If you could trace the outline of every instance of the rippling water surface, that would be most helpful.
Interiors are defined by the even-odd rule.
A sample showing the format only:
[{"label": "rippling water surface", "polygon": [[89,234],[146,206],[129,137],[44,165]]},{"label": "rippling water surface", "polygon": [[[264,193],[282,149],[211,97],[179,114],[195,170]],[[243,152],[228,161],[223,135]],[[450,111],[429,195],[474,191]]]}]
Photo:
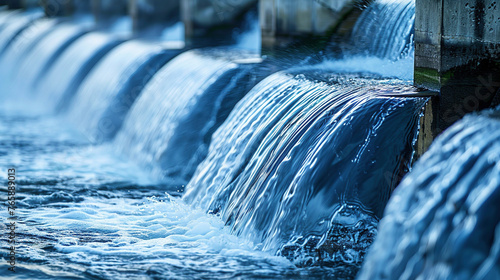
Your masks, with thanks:
[{"label": "rippling water surface", "polygon": [[[3,279],[123,279],[127,278],[140,279],[268,279],[291,278],[295,279],[326,278],[337,274],[333,269],[321,268],[297,269],[288,260],[258,250],[259,244],[253,244],[232,234],[219,217],[207,214],[202,210],[185,204],[178,196],[183,186],[167,186],[151,181],[139,168],[111,153],[111,148],[104,145],[93,147],[86,138],[61,121],[50,117],[24,116],[11,108],[0,116],[0,168],[7,174],[7,168],[15,167],[17,174],[18,224],[17,235],[18,278],[12,276]],[[2,258],[0,269],[7,270],[6,259]],[[3,220],[7,218],[7,211],[0,211]],[[4,184],[1,189],[4,194],[7,188]],[[2,234],[2,243],[6,241],[6,236]],[[8,252],[2,247],[2,256]]]}]

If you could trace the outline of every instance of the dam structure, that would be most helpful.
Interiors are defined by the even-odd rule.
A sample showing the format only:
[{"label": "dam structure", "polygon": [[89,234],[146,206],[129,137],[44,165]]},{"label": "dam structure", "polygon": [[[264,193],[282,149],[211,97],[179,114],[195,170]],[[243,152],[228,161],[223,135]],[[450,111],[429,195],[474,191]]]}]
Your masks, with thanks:
[{"label": "dam structure", "polygon": [[500,206],[500,4],[491,0],[16,0],[0,0],[0,170],[5,178],[0,185],[5,206],[2,211],[1,275],[7,279],[425,279],[499,279]]}]

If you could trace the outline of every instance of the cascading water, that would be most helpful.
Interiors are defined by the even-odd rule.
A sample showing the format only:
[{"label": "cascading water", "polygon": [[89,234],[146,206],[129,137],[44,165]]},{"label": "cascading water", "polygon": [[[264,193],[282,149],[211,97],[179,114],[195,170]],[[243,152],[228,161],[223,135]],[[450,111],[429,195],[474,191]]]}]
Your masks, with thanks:
[{"label": "cascading water", "polygon": [[[245,55],[241,53],[231,56],[231,50],[219,50],[189,51],[180,55],[170,62],[156,74],[135,103],[126,121],[115,142],[119,150],[152,169],[154,176],[161,177],[173,184],[181,185],[186,183],[201,160],[205,157],[212,133],[219,127],[234,106],[266,72],[263,67],[255,63],[260,63],[261,59],[254,55]],[[115,113],[111,110],[109,114],[110,119]]]},{"label": "cascading water", "polygon": [[8,92],[10,87],[12,87],[12,80],[16,78],[14,74],[18,73],[21,62],[37,44],[46,33],[57,24],[58,20],[54,19],[39,19],[19,34],[6,50],[3,56],[0,56],[0,74],[1,88],[3,93]]},{"label": "cascading water", "polygon": [[3,23],[1,27],[0,38],[0,55],[4,53],[6,49],[16,36],[26,28],[34,21],[42,17],[43,13],[37,10],[35,11],[31,11],[27,13],[18,13],[11,15],[6,19],[4,25]]},{"label": "cascading water", "polygon": [[[7,168],[13,163],[23,176],[19,202],[20,256],[27,256],[20,273],[28,278],[48,279],[77,277],[115,279],[120,278],[213,279],[215,274],[219,278],[353,278],[377,232],[376,227],[393,189],[411,165],[421,110],[427,99],[403,95],[416,92],[408,83],[378,75],[358,74],[378,69],[364,69],[362,60],[348,70],[357,74],[339,74],[343,68],[324,65],[281,71],[263,79],[279,69],[258,57],[230,49],[191,50],[180,54],[178,50],[168,50],[159,44],[134,40],[122,43],[110,34],[88,33],[88,28],[70,23],[57,25],[51,32],[38,31],[31,39],[0,34],[0,45],[3,39],[22,43],[25,55],[1,60],[19,64],[11,89],[2,89],[2,96],[16,95],[36,98],[50,109],[58,106],[66,112],[53,119],[0,113],[0,163]],[[377,26],[377,16],[390,21],[391,32],[373,36],[383,50],[367,43],[367,52],[391,63],[403,53],[411,31],[404,19],[411,19],[411,4],[396,4],[392,1],[377,1],[360,19],[353,36],[360,36],[364,26]],[[58,119],[67,118],[88,136],[90,142]],[[181,200],[178,186],[190,181]],[[242,35],[239,47],[247,47],[249,41]],[[312,268],[297,268],[286,259],[299,266],[320,265]],[[21,14],[10,25],[21,25]],[[383,38],[390,39],[388,44],[382,44]],[[30,30],[28,24],[18,30]]]},{"label": "cascading water", "polygon": [[[216,133],[208,157],[198,168],[197,172],[187,187],[186,199],[190,202],[208,209],[213,213],[221,213],[222,218],[237,232],[257,242],[263,242],[263,249],[275,252],[287,243],[288,248],[282,248],[282,254],[290,255],[291,242],[320,249],[336,226],[342,225],[354,236],[354,230],[365,231],[374,231],[377,217],[381,215],[389,195],[398,182],[399,176],[409,168],[419,115],[425,99],[383,97],[383,93],[411,92],[410,88],[385,87],[376,83],[343,84],[343,78],[325,74],[312,74],[307,76],[279,73],[271,76],[255,88],[240,102],[226,122]],[[350,247],[323,253],[336,263],[346,259],[359,264],[363,252]],[[302,247],[295,257],[308,259],[317,257],[314,252]],[[342,212],[347,208],[357,208],[358,216]],[[369,244],[361,242],[357,246],[366,248]],[[388,137],[399,141],[387,141]]]},{"label": "cascading water", "polygon": [[3,10],[1,11],[0,12],[0,27],[3,28],[9,21],[9,19],[12,19],[14,15],[15,15],[21,12],[18,10]]},{"label": "cascading water", "polygon": [[36,98],[47,105],[43,108],[48,112],[60,111],[68,106],[71,99],[77,91],[79,86],[90,71],[106,54],[123,41],[106,34],[92,32],[84,35],[73,43],[67,50],[62,53],[51,68],[40,82],[38,87],[39,92]]},{"label": "cascading water", "polygon": [[[12,74],[18,72],[19,63],[23,58],[27,56],[29,51],[41,40],[43,36],[49,32],[60,21],[57,19],[51,19],[43,18],[36,21],[20,33],[9,46],[5,51],[4,55],[0,57],[0,60],[2,75],[4,83],[13,79]],[[9,68],[9,71],[5,70]]]},{"label": "cascading water", "polygon": [[83,81],[68,109],[69,118],[81,128],[93,142],[99,143],[113,138],[121,126],[124,118],[129,109],[143,88],[155,73],[169,60],[179,52],[175,50],[168,50],[154,44],[145,43],[138,41],[128,41],[115,48],[99,62]]},{"label": "cascading water", "polygon": [[50,32],[29,51],[23,59],[18,70],[22,75],[14,76],[9,91],[16,92],[19,94],[24,94],[33,92],[33,90],[37,88],[38,83],[50,69],[57,57],[74,41],[87,32],[87,29],[79,26],[67,24],[60,25]]},{"label": "cascading water", "polygon": [[379,236],[374,244],[358,279],[499,279],[500,273],[499,259],[500,253],[500,210],[498,202],[500,198],[500,112],[494,110],[466,117],[435,140],[430,149],[419,161],[412,172],[405,178],[392,197],[384,217],[380,223]]},{"label": "cascading water", "polygon": [[396,60],[405,57],[413,57],[413,39],[415,16],[415,0],[377,0],[367,7],[358,20],[352,32],[352,44],[357,51],[361,51],[367,54],[392,60]]},{"label": "cascading water", "polygon": [[409,81],[413,79],[414,59],[413,41],[415,10],[415,0],[376,0],[371,3],[362,13],[358,19],[351,33],[350,42],[345,48],[343,59],[327,60],[317,66],[325,71],[359,73],[370,73],[386,77],[392,77]]}]

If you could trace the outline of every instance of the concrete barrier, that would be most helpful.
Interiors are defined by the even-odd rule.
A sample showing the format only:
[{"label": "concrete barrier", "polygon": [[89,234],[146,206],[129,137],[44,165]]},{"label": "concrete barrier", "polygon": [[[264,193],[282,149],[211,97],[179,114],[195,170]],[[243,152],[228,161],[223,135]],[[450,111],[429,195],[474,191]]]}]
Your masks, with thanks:
[{"label": "concrete barrier", "polygon": [[40,2],[44,9],[46,16],[50,17],[63,16],[69,16],[73,14],[75,6],[74,5],[74,0],[40,0]]},{"label": "concrete barrier", "polygon": [[184,23],[186,44],[189,47],[201,47],[208,46],[227,45],[233,43],[232,33],[234,27],[241,26],[244,14],[253,8],[257,9],[258,0],[241,0],[237,1],[233,0],[182,0],[181,7],[182,19]]},{"label": "concrete barrier", "polygon": [[105,26],[113,22],[117,18],[123,16],[128,16],[129,4],[128,0],[91,0],[91,9],[93,14],[95,18],[96,23],[100,26]]},{"label": "concrete barrier", "polygon": [[355,3],[361,1],[349,0],[318,0],[314,1],[308,0],[260,0],[260,19],[262,31],[262,45],[264,53],[276,53],[293,46],[294,49],[309,48],[311,52],[316,52],[320,50],[324,50],[331,37],[343,22],[346,21],[346,17],[356,9]]},{"label": "concrete barrier", "polygon": [[415,53],[415,84],[439,92],[439,97],[434,100],[436,104],[432,116],[435,129],[434,134],[438,134],[466,114],[489,107],[494,99],[500,87],[500,22],[500,2],[493,0],[416,0]]},{"label": "concrete barrier", "polygon": [[38,0],[22,0],[22,5],[24,9],[28,9],[38,7],[40,7],[40,1]]},{"label": "concrete barrier", "polygon": [[1,2],[3,3],[1,4],[9,6],[8,7],[8,9],[19,9],[23,8],[23,1],[21,0],[5,0]]},{"label": "concrete barrier", "polygon": [[130,15],[133,21],[133,28],[135,32],[141,32],[156,26],[159,33],[164,28],[177,22],[180,21],[180,0],[130,0]]}]

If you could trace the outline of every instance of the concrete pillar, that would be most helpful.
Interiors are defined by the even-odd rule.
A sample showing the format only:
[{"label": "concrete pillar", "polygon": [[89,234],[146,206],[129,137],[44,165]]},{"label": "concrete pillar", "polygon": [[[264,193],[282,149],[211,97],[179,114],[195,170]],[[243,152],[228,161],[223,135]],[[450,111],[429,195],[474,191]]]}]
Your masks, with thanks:
[{"label": "concrete pillar", "polygon": [[130,14],[132,18],[134,32],[140,32],[152,27],[158,27],[159,30],[180,21],[180,0],[130,0]]},{"label": "concrete pillar", "polygon": [[44,9],[45,13],[48,17],[65,16],[69,16],[73,14],[74,10],[74,0],[41,0],[41,3]]},{"label": "concrete pillar", "polygon": [[319,0],[315,1],[309,0],[260,0],[260,18],[262,33],[262,49],[264,53],[275,53],[291,47],[295,49],[303,47],[310,49],[311,52],[316,52],[325,48],[330,38],[338,27],[346,20],[346,16],[356,9],[355,4],[360,1],[350,0]]},{"label": "concrete pillar", "polygon": [[233,31],[234,27],[241,26],[244,14],[253,8],[257,9],[258,0],[241,0],[237,1],[231,0],[182,0],[181,5],[181,13],[185,28],[185,38],[187,47],[201,47],[208,46],[227,45],[233,43]]},{"label": "concrete pillar", "polygon": [[92,13],[92,7],[91,9],[92,4],[91,1],[93,0],[74,0],[74,13],[77,14],[88,14]]},{"label": "concrete pillar", "polygon": [[91,0],[91,9],[94,16],[97,24],[101,26],[106,25],[114,21],[117,17],[126,16],[128,15],[128,0]]},{"label": "concrete pillar", "polygon": [[37,7],[41,6],[40,5],[40,1],[38,0],[0,0],[0,6],[2,6],[7,5],[9,9],[27,9]]},{"label": "concrete pillar", "polygon": [[5,3],[8,7],[10,9],[21,9],[23,7],[23,3],[22,0],[6,0]]},{"label": "concrete pillar", "polygon": [[36,7],[40,7],[40,1],[38,0],[22,0],[22,5],[24,9],[28,9]]},{"label": "concrete pillar", "polygon": [[432,116],[435,129],[434,134],[438,134],[466,114],[478,110],[490,107],[500,87],[500,13],[500,2],[493,0],[416,0],[415,53],[415,85],[439,92],[439,97],[434,100],[435,104]]}]

